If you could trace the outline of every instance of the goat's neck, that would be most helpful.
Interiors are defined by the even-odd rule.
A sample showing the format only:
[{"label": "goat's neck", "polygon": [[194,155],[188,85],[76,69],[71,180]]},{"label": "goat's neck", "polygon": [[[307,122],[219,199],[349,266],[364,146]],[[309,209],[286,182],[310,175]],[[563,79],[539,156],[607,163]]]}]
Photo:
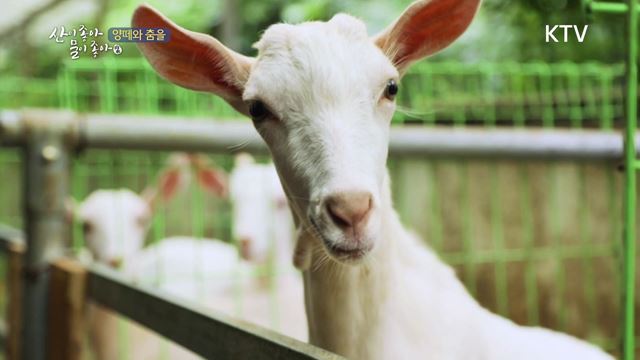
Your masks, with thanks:
[{"label": "goat's neck", "polygon": [[[478,315],[479,306],[467,292],[451,268],[438,259],[437,255],[422,244],[403,227],[392,205],[390,191],[390,180],[386,175],[381,205],[382,217],[381,235],[376,246],[363,264],[352,266],[339,264],[334,261],[326,261],[323,249],[317,248],[312,250],[310,267],[304,273],[305,299],[311,343],[351,358],[366,359],[395,357],[390,353],[381,355],[380,351],[399,351],[408,343],[430,344],[435,348],[443,346],[440,341],[444,338],[437,332],[445,326],[451,328],[453,324],[470,324],[471,319]],[[454,302],[457,312],[449,311]],[[462,333],[466,330],[462,327],[454,330]],[[318,244],[319,240],[308,242]]]},{"label": "goat's neck", "polygon": [[[385,302],[391,290],[389,283],[394,276],[396,264],[395,258],[398,244],[392,239],[404,231],[392,206],[391,200],[389,179],[386,175],[381,204],[382,218],[382,234],[376,247],[369,256],[365,263],[353,266],[339,264],[334,261],[327,261],[318,241],[309,240],[315,247],[312,251],[310,268],[304,272],[305,296],[311,343],[344,354],[346,349],[358,341],[351,336],[359,338],[366,336],[366,329],[371,329],[371,325],[378,323],[380,305]],[[306,233],[301,236],[312,236]]]}]

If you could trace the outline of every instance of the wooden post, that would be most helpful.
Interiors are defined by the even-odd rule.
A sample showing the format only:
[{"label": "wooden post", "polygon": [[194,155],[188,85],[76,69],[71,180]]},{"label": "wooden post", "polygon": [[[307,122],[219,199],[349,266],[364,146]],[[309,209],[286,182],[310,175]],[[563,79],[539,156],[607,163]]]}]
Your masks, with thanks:
[{"label": "wooden post", "polygon": [[48,318],[47,351],[49,359],[72,360],[82,360],[84,338],[86,334],[85,307],[87,271],[79,262],[69,259],[60,259],[51,265],[51,277],[48,308]]},{"label": "wooden post", "polygon": [[24,251],[24,244],[16,242],[7,244],[7,257],[8,261],[7,278],[8,301],[6,309],[6,316],[8,327],[6,350],[7,360],[20,360],[20,354],[21,315],[22,293],[21,275],[22,273],[22,258]]}]

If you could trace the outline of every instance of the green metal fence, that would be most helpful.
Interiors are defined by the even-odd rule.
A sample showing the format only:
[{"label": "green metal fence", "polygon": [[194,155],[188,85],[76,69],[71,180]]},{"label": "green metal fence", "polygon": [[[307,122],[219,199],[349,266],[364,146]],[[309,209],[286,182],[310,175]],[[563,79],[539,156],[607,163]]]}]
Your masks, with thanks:
[{"label": "green metal fence", "polygon": [[[418,232],[454,266],[470,290],[485,306],[520,323],[541,325],[565,331],[593,341],[618,354],[622,333],[619,326],[624,314],[620,295],[624,287],[621,244],[623,216],[622,207],[623,176],[616,164],[600,161],[589,163],[561,161],[516,161],[504,159],[433,159],[392,157],[390,161],[395,199],[403,220]],[[621,129],[625,124],[625,66],[620,65],[560,63],[490,64],[427,63],[418,65],[403,79],[399,111],[394,120],[396,124],[422,124],[436,126],[496,126]],[[31,106],[65,108],[88,112],[205,116],[232,120],[238,116],[218,97],[183,90],[157,77],[142,59],[105,59],[69,62],[54,79],[3,78],[0,82],[0,108]],[[140,192],[161,167],[167,154],[132,151],[90,150],[80,155],[74,165],[72,194],[80,200],[96,188],[128,187]],[[173,205],[165,208],[155,216],[149,241],[176,234],[214,237],[230,241],[228,201],[204,198],[198,189],[192,189]],[[0,189],[0,221],[21,227],[19,195],[21,166],[17,152],[3,151],[0,155],[0,173],[3,177]],[[213,157],[218,165],[230,171],[233,160],[223,154]],[[81,230],[75,229],[74,247],[82,247]]]},{"label": "green metal fence", "polygon": [[[538,63],[502,63],[490,64],[434,63],[424,62],[414,67],[403,80],[399,101],[400,108],[394,120],[398,123],[405,122],[432,124],[456,124],[563,127],[595,127],[608,129],[623,126],[625,65],[560,63],[556,64]],[[4,77],[0,85],[0,108],[13,108],[25,106],[56,107],[67,108],[83,112],[149,114],[167,114],[209,116],[217,118],[237,118],[236,113],[220,98],[207,94],[194,92],[177,87],[159,78],[143,59],[120,59],[106,58],[101,60],[86,59],[67,63],[55,79],[28,79],[17,77]]]}]

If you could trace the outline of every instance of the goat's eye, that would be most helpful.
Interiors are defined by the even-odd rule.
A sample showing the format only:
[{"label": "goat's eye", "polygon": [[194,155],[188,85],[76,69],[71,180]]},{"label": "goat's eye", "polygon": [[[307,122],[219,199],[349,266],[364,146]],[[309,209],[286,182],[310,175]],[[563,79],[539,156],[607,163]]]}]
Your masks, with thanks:
[{"label": "goat's eye", "polygon": [[257,101],[252,101],[249,106],[249,113],[253,120],[256,121],[261,121],[267,118],[270,114],[270,113],[266,106],[262,101],[256,100]]},{"label": "goat's eye", "polygon": [[393,100],[397,94],[399,90],[399,88],[395,80],[392,79],[387,83],[385,91],[385,97],[390,100]]},{"label": "goat's eye", "polygon": [[90,233],[93,229],[93,225],[88,221],[84,221],[82,224],[82,229],[84,234],[86,234]]}]

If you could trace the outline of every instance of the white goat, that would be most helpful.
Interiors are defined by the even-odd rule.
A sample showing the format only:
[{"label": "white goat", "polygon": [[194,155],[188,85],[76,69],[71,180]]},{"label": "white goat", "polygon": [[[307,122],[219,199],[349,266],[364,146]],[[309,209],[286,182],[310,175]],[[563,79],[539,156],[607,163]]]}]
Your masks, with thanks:
[{"label": "white goat", "polygon": [[[208,307],[281,332],[304,341],[308,339],[302,296],[302,281],[298,273],[291,271],[290,261],[283,263],[282,256],[273,258],[269,255],[291,252],[291,216],[273,166],[254,164],[250,155],[239,155],[232,177],[234,209],[234,228],[245,243],[245,254],[251,261],[241,261],[235,246],[213,239],[197,239],[190,237],[171,237],[156,242],[143,249],[144,238],[153,212],[159,202],[168,202],[190,179],[189,163],[194,163],[199,184],[220,197],[226,194],[225,180],[220,171],[215,170],[201,157],[173,156],[168,167],[159,178],[159,187],[149,186],[140,196],[128,189],[95,191],[78,207],[77,215],[82,222],[86,241],[94,259],[108,265],[120,267],[122,273],[136,283],[158,287],[178,297],[199,303]],[[118,353],[117,332],[118,318],[112,312],[92,307],[90,311],[92,342],[99,359],[110,359]],[[159,341],[150,336],[145,329],[126,323],[137,344],[132,349],[134,358],[154,358],[162,348]],[[178,347],[170,346],[165,349],[172,357],[191,358]],[[260,283],[255,283],[257,269],[270,276],[267,289]],[[271,178],[276,183],[264,188],[259,181]],[[284,248],[273,249],[271,236],[278,240],[276,245]],[[243,192],[236,190],[249,187],[254,191]],[[271,205],[280,203],[274,210]],[[272,226],[275,219],[279,225]]]},{"label": "white goat", "polygon": [[237,240],[242,256],[248,260],[260,263],[268,262],[270,257],[274,257],[277,265],[290,265],[290,255],[293,248],[293,231],[294,227],[286,197],[273,164],[257,164],[251,155],[244,153],[236,156],[234,167],[229,178],[229,191],[233,209],[233,236]]},{"label": "white goat", "polygon": [[305,297],[311,343],[354,359],[612,359],[602,350],[570,336],[544,329],[519,326],[484,309],[472,298],[450,268],[402,226],[392,206],[389,177],[385,167],[388,149],[389,123],[394,112],[400,77],[411,63],[444,49],[465,31],[477,11],[479,0],[423,0],[412,3],[394,24],[373,38],[369,37],[362,21],[340,13],[327,22],[310,22],[297,25],[279,24],[268,27],[257,44],[258,57],[251,58],[235,53],[211,37],[183,29],[146,5],[140,6],[133,16],[133,26],[147,28],[169,28],[172,41],[163,44],[140,43],[138,47],[160,75],[183,87],[218,94],[239,111],[252,117],[254,125],[269,147],[295,216],[298,232],[294,263],[304,271]]},{"label": "white goat", "polygon": [[[305,316],[302,279],[298,271],[294,269],[290,260],[293,249],[294,226],[289,207],[275,168],[273,164],[257,164],[249,154],[240,154],[236,156],[234,167],[230,175],[229,192],[233,208],[233,234],[239,245],[243,258],[254,264],[261,264],[261,269],[268,277],[267,287],[271,296],[266,305],[272,303],[271,309],[265,308],[261,311],[256,309],[256,315],[245,318],[265,327],[272,327],[285,334],[303,341],[308,339]],[[264,317],[271,312],[272,317]]]},{"label": "white goat", "polygon": [[[149,186],[139,195],[128,189],[110,190],[98,190],[90,194],[74,211],[77,218],[82,222],[85,240],[94,260],[113,267],[121,267],[123,274],[134,281],[148,285],[156,285],[175,295],[195,301],[201,295],[221,294],[235,284],[230,280],[236,272],[245,273],[249,271],[239,258],[235,247],[217,240],[186,238],[170,238],[154,244],[143,250],[144,240],[154,210],[160,202],[167,202],[187,184],[190,177],[190,158],[181,154],[177,154],[170,157],[168,166],[158,179],[159,186]],[[115,359],[120,353],[117,334],[119,318],[112,312],[97,306],[90,306],[88,314],[91,342],[97,359]],[[165,351],[170,358],[191,359],[194,355],[177,346],[162,347],[159,337],[150,336],[148,330],[126,320],[122,329],[127,329],[132,345],[130,357],[138,359],[157,359],[160,355],[159,351]],[[198,180],[206,188],[220,196],[226,193],[226,181],[222,173],[214,169],[199,167],[197,171]]]},{"label": "white goat", "polygon": [[168,202],[182,189],[190,183],[192,162],[196,164],[195,168],[198,181],[202,187],[218,196],[226,196],[226,177],[222,171],[202,165],[203,159],[194,155],[174,154],[168,158],[166,168],[161,172],[156,185],[151,185],[144,189],[141,194],[137,194],[129,189],[101,190],[94,191],[79,205],[73,205],[72,213],[82,224],[86,245],[96,260],[111,265],[119,265],[122,261],[135,255],[144,245],[144,240],[154,212],[159,204]]}]

